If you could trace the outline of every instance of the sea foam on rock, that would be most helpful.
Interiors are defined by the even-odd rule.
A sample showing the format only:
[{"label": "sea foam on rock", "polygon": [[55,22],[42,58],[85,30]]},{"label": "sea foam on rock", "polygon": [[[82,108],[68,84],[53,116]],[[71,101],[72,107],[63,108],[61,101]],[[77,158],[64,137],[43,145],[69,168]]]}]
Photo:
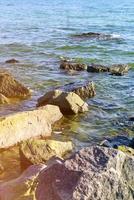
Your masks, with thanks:
[{"label": "sea foam on rock", "polygon": [[29,111],[20,112],[18,113],[6,116],[0,118],[0,148],[6,148],[14,145],[17,143],[22,141],[33,137],[42,136],[46,137],[51,135],[51,132],[52,130],[50,125],[57,121],[62,117],[61,111],[60,113],[59,107],[51,105],[46,105],[48,106],[41,107],[41,108]]},{"label": "sea foam on rock", "polygon": [[127,200],[125,199],[133,200],[134,194],[134,157],[126,154],[120,151],[115,149],[97,146],[92,146],[90,147],[84,148],[79,151],[73,155],[68,159],[64,161],[57,159],[49,164],[46,168],[38,167],[34,165],[26,170],[20,177],[14,180],[0,184],[0,198],[3,200],[26,199],[35,200],[35,199],[42,200],[44,199],[47,200],[94,200],[98,199],[105,200]]},{"label": "sea foam on rock", "polygon": [[37,106],[41,106],[49,104],[55,105],[59,106],[60,109],[63,114],[68,115],[75,114],[83,112],[88,111],[88,104],[81,99],[78,95],[72,92],[64,92],[60,90],[55,90],[47,93],[45,95],[38,99],[38,103]]}]

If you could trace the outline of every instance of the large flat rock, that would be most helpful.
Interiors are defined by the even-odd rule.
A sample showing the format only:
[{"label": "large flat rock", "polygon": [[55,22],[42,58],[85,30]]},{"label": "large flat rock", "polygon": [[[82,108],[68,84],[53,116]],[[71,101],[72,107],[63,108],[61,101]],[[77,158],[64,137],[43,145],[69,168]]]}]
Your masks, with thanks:
[{"label": "large flat rock", "polygon": [[46,136],[46,137],[51,135],[51,125],[62,117],[62,115],[58,107],[56,106],[49,105],[42,107],[39,109],[29,111],[21,112],[11,115],[5,116],[0,118],[0,148],[6,148],[12,146],[17,143],[30,138],[38,136]]}]

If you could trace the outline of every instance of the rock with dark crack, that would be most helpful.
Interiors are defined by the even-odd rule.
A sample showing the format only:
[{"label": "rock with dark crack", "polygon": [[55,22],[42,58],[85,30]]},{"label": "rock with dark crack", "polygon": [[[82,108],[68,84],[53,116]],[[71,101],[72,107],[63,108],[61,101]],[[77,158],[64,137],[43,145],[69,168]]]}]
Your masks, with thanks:
[{"label": "rock with dark crack", "polygon": [[35,200],[35,191],[37,187],[37,178],[39,174],[46,166],[41,164],[37,165],[30,166],[26,171],[23,172],[21,176],[15,179],[8,181],[9,182],[0,183],[0,199],[3,200]]},{"label": "rock with dark crack", "polygon": [[90,81],[92,82],[87,81],[85,82],[80,81],[78,82],[74,82],[70,83],[56,89],[59,89],[66,92],[73,92],[75,93],[83,99],[94,97],[96,95],[94,82]]},{"label": "rock with dark crack", "polygon": [[63,114],[68,115],[76,114],[80,112],[81,113],[87,111],[88,111],[88,104],[83,101],[78,95],[72,92],[64,92],[60,90],[55,90],[47,93],[45,95],[38,99],[38,103],[37,106],[41,106],[49,104],[55,105],[59,106],[60,109]]},{"label": "rock with dark crack", "polygon": [[114,64],[116,65],[111,65],[113,66],[109,67],[109,71],[111,74],[112,75],[121,76],[126,74],[127,72],[128,74],[129,66],[125,64]]},{"label": "rock with dark crack", "polygon": [[87,65],[86,64],[71,62],[73,61],[62,60],[60,65],[60,69],[69,70],[82,71],[87,69]]},{"label": "rock with dark crack", "polygon": [[4,95],[5,97],[10,98],[25,98],[30,96],[31,95],[29,89],[28,89],[16,80],[14,78],[11,74],[5,71],[0,71],[0,93]]},{"label": "rock with dark crack", "polygon": [[96,64],[90,64],[92,65],[88,65],[87,70],[87,72],[97,73],[104,72],[109,72],[109,67],[107,66]]},{"label": "rock with dark crack", "polygon": [[47,137],[51,135],[51,124],[52,124],[57,121],[63,116],[57,106],[48,105],[34,110],[21,112],[14,114],[6,116],[0,118],[0,148],[7,148],[16,144],[19,142],[26,140],[33,137],[42,136]]},{"label": "rock with dark crack", "polygon": [[19,61],[13,58],[13,59],[6,60],[5,63],[12,64],[19,63]]},{"label": "rock with dark crack", "polygon": [[[26,199],[30,196],[30,200],[88,200],[127,200],[125,199],[134,200],[134,157],[115,149],[103,147],[95,146],[90,146],[92,147],[83,148],[68,159],[64,161],[57,159],[54,161],[50,162],[46,168],[37,170],[35,168],[35,173],[34,180],[30,178],[30,174],[34,169],[34,165],[32,170],[28,169],[17,179],[4,183],[0,184],[0,198],[3,200]],[[37,175],[38,171],[40,173]]]},{"label": "rock with dark crack", "polygon": [[24,168],[28,166],[30,164],[35,164],[44,163],[50,159],[50,158],[54,156],[62,158],[66,155],[73,150],[73,145],[71,141],[62,141],[46,139],[47,140],[36,139],[32,139],[22,143],[20,146],[20,151],[22,168]]}]

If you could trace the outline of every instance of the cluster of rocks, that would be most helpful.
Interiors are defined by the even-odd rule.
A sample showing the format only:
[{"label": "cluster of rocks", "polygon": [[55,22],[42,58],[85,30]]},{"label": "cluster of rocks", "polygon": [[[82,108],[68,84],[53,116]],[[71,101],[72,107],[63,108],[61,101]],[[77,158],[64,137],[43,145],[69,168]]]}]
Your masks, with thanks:
[{"label": "cluster of rocks", "polygon": [[88,72],[95,73],[106,72],[110,74],[111,75],[121,76],[127,73],[128,73],[129,67],[128,65],[124,64],[116,64],[109,66],[102,65],[96,64],[92,64],[88,65],[79,63],[77,63],[70,61],[66,60],[62,60],[60,65],[60,69],[68,70],[72,70],[81,71],[86,70]]},{"label": "cluster of rocks", "polygon": [[[88,105],[85,101],[85,99],[95,96],[95,87],[93,82],[80,82],[70,83],[49,91],[37,100],[37,107],[31,110],[20,112],[2,117],[0,117],[0,151],[18,144],[19,150],[19,156],[21,168],[23,172],[20,177],[4,182],[0,182],[0,200],[15,200],[19,199],[36,200],[93,200],[99,199],[110,200],[119,200],[134,199],[134,149],[134,139],[125,137],[108,138],[99,145],[91,146],[80,150],[69,157],[67,157],[74,149],[73,143],[70,141],[62,141],[51,139],[52,127],[54,123],[55,123],[66,115],[72,115],[88,111]],[[14,79],[12,75],[4,71],[0,71],[0,102],[8,102],[13,98],[17,98],[22,99],[30,96],[30,91],[24,86]],[[88,66],[84,64],[79,64],[68,61],[62,61],[60,68],[68,70],[78,70],[76,71],[86,70],[89,72],[108,72],[112,74],[121,75],[127,72],[127,66],[123,65],[108,67],[97,65]],[[4,170],[4,164],[1,160],[0,165],[0,175]],[[7,62],[7,64],[18,63],[13,58]]]}]

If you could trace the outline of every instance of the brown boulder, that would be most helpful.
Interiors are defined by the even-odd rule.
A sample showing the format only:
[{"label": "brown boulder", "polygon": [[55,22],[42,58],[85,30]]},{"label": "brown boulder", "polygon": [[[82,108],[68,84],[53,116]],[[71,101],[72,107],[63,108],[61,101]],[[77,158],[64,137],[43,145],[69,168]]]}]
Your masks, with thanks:
[{"label": "brown boulder", "polygon": [[5,62],[5,63],[12,64],[19,63],[19,61],[15,59],[10,59],[6,61]]},{"label": "brown boulder", "polygon": [[39,109],[28,111],[21,112],[11,115],[5,116],[0,118],[0,148],[6,148],[14,145],[17,143],[30,138],[38,136],[42,136],[41,135],[46,137],[51,135],[51,125],[62,117],[62,115],[58,107],[56,106],[48,105]]},{"label": "brown boulder", "polygon": [[112,65],[109,69],[109,70],[111,74],[112,75],[121,76],[127,73],[128,73],[129,67],[128,65],[122,64],[118,64],[116,65]]},{"label": "brown boulder", "polygon": [[87,72],[91,72],[94,73],[92,72],[96,73],[105,72],[109,72],[109,67],[102,65],[96,64],[92,64],[87,67]]},{"label": "brown boulder", "polygon": [[60,69],[69,70],[82,71],[87,69],[87,65],[86,64],[78,63],[73,62],[65,60],[62,60],[60,65]]},{"label": "brown boulder", "polygon": [[24,86],[16,80],[14,78],[11,74],[5,71],[0,71],[0,93],[7,97],[8,98],[25,98],[29,96],[30,96],[30,91]]},{"label": "brown boulder", "polygon": [[73,82],[65,85],[61,87],[59,87],[59,89],[65,92],[73,92],[75,93],[83,99],[88,98],[94,97],[96,94],[95,90],[95,86],[93,82],[85,81],[87,82]]},{"label": "brown boulder", "polygon": [[63,114],[77,114],[79,112],[83,112],[88,111],[88,107],[87,103],[86,103],[76,94],[72,92],[63,92],[60,90],[56,90],[46,93],[45,95],[38,99],[38,103],[37,106],[41,106],[49,104],[55,105],[59,106],[60,109]]}]

